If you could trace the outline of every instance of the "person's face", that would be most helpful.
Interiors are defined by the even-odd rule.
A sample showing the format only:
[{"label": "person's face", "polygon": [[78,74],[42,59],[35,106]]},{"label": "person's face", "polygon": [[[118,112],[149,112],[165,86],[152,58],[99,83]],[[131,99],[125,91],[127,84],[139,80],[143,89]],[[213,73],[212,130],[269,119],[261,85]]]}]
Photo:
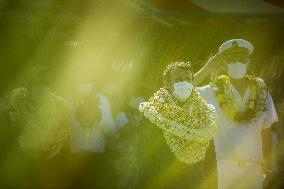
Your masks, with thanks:
[{"label": "person's face", "polygon": [[233,55],[228,55],[224,57],[224,60],[226,64],[230,64],[238,62],[244,64],[248,64],[249,62],[249,57],[247,55],[243,54],[231,54]]},{"label": "person's face", "polygon": [[188,69],[176,68],[172,70],[170,74],[171,81],[171,85],[173,85],[175,83],[184,81],[188,81],[190,84],[192,81],[192,72]]},{"label": "person's face", "polygon": [[232,78],[235,79],[239,79],[243,78],[246,74],[247,70],[247,66],[249,62],[249,59],[247,55],[239,54],[235,54],[237,55],[226,56],[224,60],[225,60],[227,70],[226,70],[228,75]]}]

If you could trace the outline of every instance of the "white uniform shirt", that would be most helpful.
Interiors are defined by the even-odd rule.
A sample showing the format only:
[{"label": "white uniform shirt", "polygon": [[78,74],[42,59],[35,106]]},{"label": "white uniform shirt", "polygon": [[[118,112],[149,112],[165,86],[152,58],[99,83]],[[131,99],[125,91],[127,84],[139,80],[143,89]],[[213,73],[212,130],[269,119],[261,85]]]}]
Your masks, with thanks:
[{"label": "white uniform shirt", "polygon": [[[263,113],[260,117],[244,125],[240,126],[239,123],[233,121],[226,117],[220,106],[209,84],[205,86],[197,88],[202,97],[210,104],[214,105],[216,109],[217,113],[217,124],[218,128],[217,133],[214,139],[215,148],[216,156],[217,160],[224,159],[232,161],[263,161],[262,144],[262,137],[261,133],[262,129],[270,128],[273,123],[278,121],[278,119],[274,105],[270,94],[268,94],[266,102],[268,107],[267,111]],[[246,91],[243,100],[242,98],[236,89],[233,89],[233,94],[243,108],[245,108],[245,105],[249,98],[250,92],[249,87]]]},{"label": "white uniform shirt", "polygon": [[106,136],[115,134],[117,129],[113,119],[113,117],[111,109],[111,105],[107,97],[98,93],[99,103],[99,107],[101,114],[101,119],[94,123],[93,127],[90,127],[88,130],[83,128],[78,120],[75,115],[76,108],[74,102],[71,98],[67,98],[69,103],[72,117],[72,127],[70,143],[71,152],[75,153],[84,151],[87,152],[104,152],[106,141]]}]

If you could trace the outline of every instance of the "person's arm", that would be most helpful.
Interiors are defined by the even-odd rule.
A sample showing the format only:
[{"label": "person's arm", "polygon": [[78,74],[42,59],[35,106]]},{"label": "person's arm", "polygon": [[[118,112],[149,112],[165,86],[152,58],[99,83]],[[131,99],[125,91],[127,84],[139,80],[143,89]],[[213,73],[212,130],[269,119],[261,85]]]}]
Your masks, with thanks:
[{"label": "person's arm", "polygon": [[262,128],[262,146],[263,150],[264,158],[263,172],[266,174],[267,178],[266,180],[269,181],[270,178],[269,178],[272,173],[272,155],[274,148],[273,150],[272,126],[279,121],[278,117],[272,98],[270,94],[268,93],[266,102],[267,106],[267,110],[266,115]]},{"label": "person's arm", "polygon": [[262,149],[263,147],[263,153],[265,161],[264,160],[263,169],[264,173],[267,173],[269,170],[271,166],[271,158],[272,142],[272,132],[270,128],[269,128],[262,130],[262,138],[263,144]]},{"label": "person's arm", "polygon": [[194,79],[193,82],[195,86],[199,86],[205,79],[209,77],[211,73],[213,73],[222,68],[223,56],[220,54],[218,53],[216,54],[208,60],[208,62],[194,75]]}]

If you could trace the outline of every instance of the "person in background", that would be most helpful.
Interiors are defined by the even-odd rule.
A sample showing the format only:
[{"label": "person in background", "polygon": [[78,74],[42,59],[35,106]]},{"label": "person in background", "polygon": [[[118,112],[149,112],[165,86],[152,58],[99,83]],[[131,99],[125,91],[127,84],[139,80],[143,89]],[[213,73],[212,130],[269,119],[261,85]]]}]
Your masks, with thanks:
[{"label": "person in background", "polygon": [[138,112],[139,103],[143,102],[145,98],[138,96],[133,96],[135,97],[126,98],[126,102],[125,105],[119,105],[119,111],[116,117],[116,125],[120,128],[119,133],[116,138],[113,142],[113,146],[115,153],[113,165],[117,178],[117,188],[138,188],[138,179],[139,169],[137,159],[138,161],[137,153],[138,143],[137,145],[138,139],[137,132],[142,123],[141,120],[141,115],[139,111]]},{"label": "person in background", "polygon": [[15,144],[16,143],[17,145],[17,138],[18,133],[11,127],[10,115],[9,98],[6,96],[2,96],[4,97],[0,98],[0,121],[2,129],[2,131],[0,134],[0,146],[1,146],[0,150],[0,154],[2,154],[2,156],[0,158],[0,162],[1,162],[5,159],[5,155],[7,155],[8,154],[10,150]]},{"label": "person in background", "polygon": [[[1,175],[1,179],[6,180],[14,180],[9,187],[5,186],[5,182],[0,182],[1,188],[20,188],[24,186],[28,188],[41,188],[44,182],[46,188],[63,188],[67,185],[66,181],[70,178],[67,174],[70,174],[68,161],[69,153],[69,143],[71,128],[71,118],[67,103],[61,96],[54,92],[52,82],[52,77],[53,73],[45,66],[38,64],[31,66],[27,71],[21,80],[25,83],[17,85],[21,86],[13,88],[7,98],[8,111],[9,115],[10,125],[11,132],[5,132],[5,137],[9,137],[9,145],[4,144],[8,149],[4,156],[5,158],[3,171]],[[64,175],[65,180],[62,180]],[[7,174],[9,172],[12,174]]]},{"label": "person in background", "polygon": [[51,90],[50,85],[51,75],[47,68],[39,65],[35,65],[30,68],[27,74],[28,78],[28,87],[19,87],[11,91],[9,102],[10,108],[10,118],[12,127],[21,131],[18,138],[19,145],[25,154],[28,154],[35,157],[42,157],[48,159],[50,159],[56,156],[64,145],[69,140],[71,127],[70,116],[67,103],[63,98],[57,95]]},{"label": "person in background", "polygon": [[72,153],[81,152],[93,152],[100,153],[104,152],[108,142],[110,140],[117,135],[118,130],[126,124],[125,115],[121,112],[115,117],[114,117],[111,103],[108,97],[94,90],[94,87],[92,83],[82,83],[77,86],[75,94],[71,97],[67,97],[69,104],[71,112],[72,118],[72,126],[71,145],[70,143]]},{"label": "person in background", "polygon": [[91,81],[85,81],[76,85],[74,92],[64,96],[68,102],[72,118],[72,129],[70,143],[71,159],[75,162],[82,162],[79,164],[72,163],[73,172],[79,171],[79,173],[83,171],[85,174],[77,174],[72,184],[74,187],[87,188],[91,187],[98,188],[112,188],[116,187],[116,176],[112,168],[111,163],[115,160],[113,154],[113,145],[112,141],[119,135],[119,130],[125,126],[125,118],[121,112],[118,116],[114,116],[113,105],[110,99],[103,93],[97,89]]},{"label": "person in background", "polygon": [[99,100],[93,89],[93,85],[90,83],[83,83],[79,85],[78,84],[75,94],[70,98],[68,100],[72,118],[72,129],[70,143],[70,147],[71,153],[84,152],[103,152],[105,147],[105,139],[102,126],[100,123],[101,117],[101,113],[99,109]]}]

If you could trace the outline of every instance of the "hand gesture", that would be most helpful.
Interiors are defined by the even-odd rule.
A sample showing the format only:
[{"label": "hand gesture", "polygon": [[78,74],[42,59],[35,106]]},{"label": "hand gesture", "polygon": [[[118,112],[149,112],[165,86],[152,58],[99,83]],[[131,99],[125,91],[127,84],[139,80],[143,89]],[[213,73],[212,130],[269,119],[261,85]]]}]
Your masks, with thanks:
[{"label": "hand gesture", "polygon": [[208,66],[210,70],[210,71],[215,72],[216,72],[224,68],[224,58],[222,54],[218,53],[217,53],[212,57],[210,58],[208,62]]}]

